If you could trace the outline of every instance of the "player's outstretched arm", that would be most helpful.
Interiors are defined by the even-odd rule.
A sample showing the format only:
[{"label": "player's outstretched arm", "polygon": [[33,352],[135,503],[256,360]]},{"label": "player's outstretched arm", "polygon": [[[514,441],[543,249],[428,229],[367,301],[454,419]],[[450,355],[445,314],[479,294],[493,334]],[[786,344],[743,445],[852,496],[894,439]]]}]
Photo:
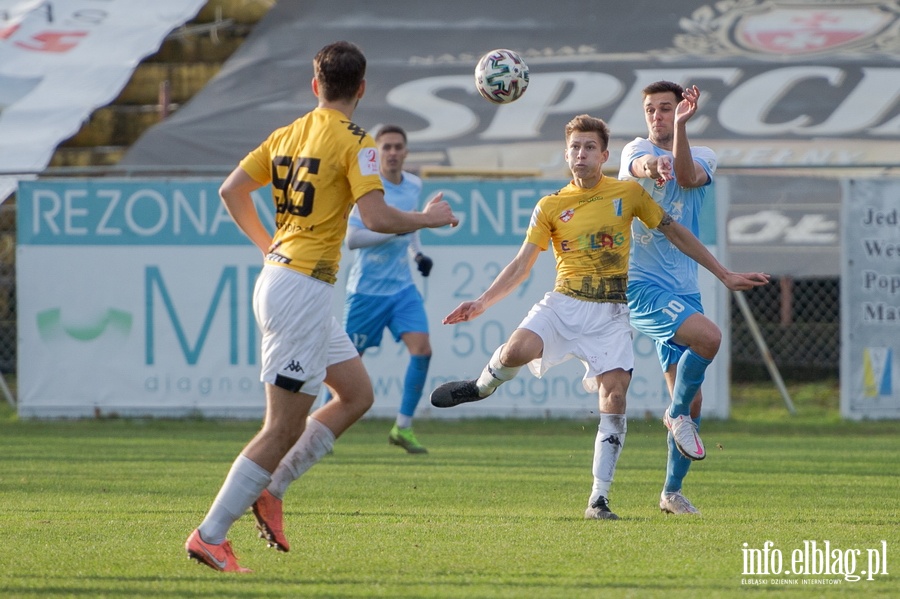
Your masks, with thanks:
[{"label": "player's outstretched arm", "polygon": [[478,300],[468,301],[462,303],[458,306],[442,320],[442,324],[455,324],[472,320],[484,312],[486,308],[482,302]]},{"label": "player's outstretched arm", "polygon": [[671,157],[667,155],[657,156],[646,154],[634,160],[630,167],[631,174],[638,178],[644,178],[670,180],[675,176]]},{"label": "player's outstretched arm", "polygon": [[474,319],[485,311],[490,306],[504,298],[526,280],[538,256],[542,250],[539,246],[526,241],[513,259],[497,276],[490,286],[480,297],[475,300],[462,303],[442,320],[443,324],[454,324]]},{"label": "player's outstretched arm", "polygon": [[426,204],[423,210],[422,214],[427,216],[428,223],[425,228],[436,228],[448,225],[455,227],[459,224],[459,220],[455,216],[450,208],[449,203],[444,200],[442,192],[437,192]]},{"label": "player's outstretched arm", "polygon": [[763,273],[737,273],[728,271],[725,278],[722,281],[729,290],[748,290],[752,288],[766,284],[770,282],[770,275]]},{"label": "player's outstretched arm", "polygon": [[382,233],[405,233],[425,228],[436,228],[448,225],[455,226],[459,223],[448,203],[442,199],[442,194],[438,193],[426,205],[422,212],[408,212],[399,210],[387,204],[384,200],[383,191],[377,190],[368,192],[358,199],[357,204],[363,224],[370,230]]},{"label": "player's outstretched arm", "polygon": [[348,227],[346,239],[348,248],[352,250],[357,249],[372,247],[383,244],[397,237],[397,234],[388,234],[371,231],[364,227],[355,227],[351,225]]},{"label": "player's outstretched arm", "polygon": [[678,249],[716,276],[729,290],[746,290],[769,283],[769,274],[761,273],[735,273],[725,268],[689,230],[666,214],[658,228]]}]

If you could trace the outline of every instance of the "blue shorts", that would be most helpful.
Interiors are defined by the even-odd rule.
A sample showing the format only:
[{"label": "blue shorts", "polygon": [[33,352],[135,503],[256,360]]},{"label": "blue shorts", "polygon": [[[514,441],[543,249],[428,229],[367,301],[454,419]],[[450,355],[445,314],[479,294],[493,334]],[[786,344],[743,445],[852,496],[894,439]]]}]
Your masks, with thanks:
[{"label": "blue shorts", "polygon": [[391,296],[356,294],[348,294],[345,300],[344,328],[357,350],[361,353],[367,348],[380,346],[384,329],[388,328],[394,336],[395,341],[399,342],[403,334],[410,332],[428,333],[428,324],[422,297],[415,285],[411,285]]},{"label": "blue shorts", "polygon": [[681,356],[687,348],[672,341],[677,331],[687,318],[696,313],[703,314],[700,294],[677,295],[664,289],[655,284],[641,281],[629,281],[627,294],[631,325],[638,331],[655,340],[660,363],[664,372],[673,364],[677,363]]}]

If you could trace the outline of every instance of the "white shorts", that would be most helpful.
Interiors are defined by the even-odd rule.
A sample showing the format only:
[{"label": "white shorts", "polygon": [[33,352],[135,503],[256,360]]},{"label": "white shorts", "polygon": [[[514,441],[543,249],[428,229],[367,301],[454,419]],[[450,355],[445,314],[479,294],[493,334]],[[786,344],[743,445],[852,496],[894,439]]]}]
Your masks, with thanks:
[{"label": "white shorts", "polygon": [[518,328],[526,329],[540,336],[543,342],[543,355],[527,364],[532,373],[539,378],[551,368],[571,358],[577,358],[584,364],[586,372],[582,382],[586,391],[595,393],[598,389],[596,376],[618,368],[628,371],[634,370],[633,346],[628,307],[623,303],[599,303],[575,299],[557,292],[548,292],[541,301],[534,305]]},{"label": "white shorts", "polygon": [[316,396],[325,378],[327,366],[357,357],[358,353],[346,333],[332,314],[333,286],[287,268],[267,264],[263,268],[256,282],[253,299],[253,307],[257,322],[262,334],[261,353],[261,381],[293,391]]}]

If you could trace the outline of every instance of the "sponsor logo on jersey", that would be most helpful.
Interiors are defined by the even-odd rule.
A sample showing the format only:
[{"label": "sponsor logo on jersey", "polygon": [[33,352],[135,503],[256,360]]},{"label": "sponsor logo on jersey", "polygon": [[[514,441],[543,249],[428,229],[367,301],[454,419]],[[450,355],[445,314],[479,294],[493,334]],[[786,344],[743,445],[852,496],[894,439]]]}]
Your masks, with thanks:
[{"label": "sponsor logo on jersey", "polygon": [[380,163],[378,153],[376,148],[369,147],[363,148],[358,152],[358,162],[360,171],[362,175],[378,175]]}]

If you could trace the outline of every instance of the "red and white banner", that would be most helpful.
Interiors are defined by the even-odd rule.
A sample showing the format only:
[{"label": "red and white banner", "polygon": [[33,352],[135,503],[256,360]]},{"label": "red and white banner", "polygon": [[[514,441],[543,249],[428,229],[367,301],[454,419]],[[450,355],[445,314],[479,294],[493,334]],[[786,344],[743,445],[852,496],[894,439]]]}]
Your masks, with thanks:
[{"label": "red and white banner", "polygon": [[133,0],[0,0],[0,202],[15,190],[17,176],[39,172],[45,168],[59,143],[76,133],[94,109],[109,103],[117,96],[142,58],[156,51],[167,34],[194,16],[206,0],[155,0],[151,2],[137,2]]}]

